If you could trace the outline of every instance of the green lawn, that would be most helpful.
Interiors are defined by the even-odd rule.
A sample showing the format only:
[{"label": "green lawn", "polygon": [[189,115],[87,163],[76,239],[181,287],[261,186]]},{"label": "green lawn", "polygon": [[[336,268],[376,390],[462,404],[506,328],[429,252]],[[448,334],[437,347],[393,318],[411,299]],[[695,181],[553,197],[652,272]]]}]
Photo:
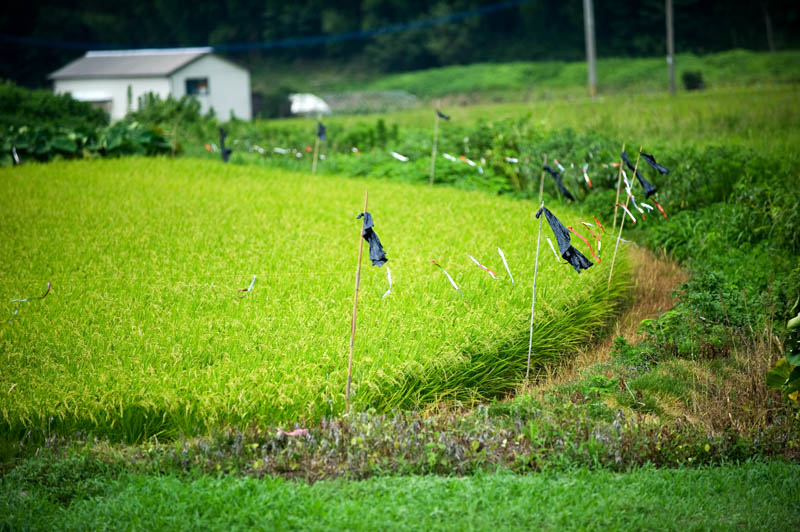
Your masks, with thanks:
[{"label": "green lawn", "polygon": [[[20,437],[29,427],[67,432],[82,428],[130,441],[155,434],[194,434],[223,424],[289,423],[343,412],[353,286],[360,224],[354,217],[362,208],[365,188],[370,187],[370,210],[390,260],[394,288],[386,299],[387,272],[365,263],[362,277],[353,384],[355,408],[412,408],[442,399],[472,399],[512,392],[524,375],[537,224],[532,203],[443,187],[414,186],[386,181],[320,177],[208,161],[134,158],[22,166],[0,170],[0,297],[7,317],[13,313],[11,299],[39,294],[50,280],[54,288],[45,300],[23,303],[15,320],[0,327],[0,406],[3,430]],[[598,334],[616,311],[611,300],[624,294],[627,277],[624,258],[618,260],[611,289],[607,291],[608,259],[578,276],[544,247],[540,260],[534,362],[552,360]],[[566,224],[578,227],[580,219],[560,205],[551,206]],[[440,263],[460,283],[464,300],[430,260]],[[495,281],[466,258],[469,252],[501,276]],[[496,248],[504,250],[517,284],[511,285]],[[247,287],[253,275],[259,276],[252,292],[240,298],[237,289]]]},{"label": "green lawn", "polygon": [[794,497],[800,465],[774,462],[693,469],[640,469],[625,474],[586,470],[518,476],[500,473],[465,477],[388,477],[356,482],[324,481],[311,485],[284,480],[202,476],[198,478],[159,477],[124,474],[117,479],[106,476],[84,478],[71,488],[34,484],[21,472],[15,472],[0,481],[0,528],[39,530],[197,530],[569,530],[796,530],[800,525]]}]

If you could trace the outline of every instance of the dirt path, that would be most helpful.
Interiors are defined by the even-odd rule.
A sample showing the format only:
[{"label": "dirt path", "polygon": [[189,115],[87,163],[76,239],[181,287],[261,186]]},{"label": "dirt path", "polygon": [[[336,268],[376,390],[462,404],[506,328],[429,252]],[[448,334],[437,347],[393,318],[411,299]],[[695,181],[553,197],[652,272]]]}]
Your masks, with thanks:
[{"label": "dirt path", "polygon": [[634,246],[629,252],[633,266],[634,284],[634,295],[630,305],[620,317],[611,331],[601,341],[589,345],[558,367],[545,369],[546,373],[535,388],[545,389],[564,382],[574,380],[579,369],[590,365],[608,360],[614,340],[618,336],[624,336],[629,342],[636,343],[644,337],[636,330],[642,320],[656,317],[673,307],[675,300],[671,294],[680,284],[688,279],[688,275],[678,265],[662,256],[658,256],[643,247]]}]

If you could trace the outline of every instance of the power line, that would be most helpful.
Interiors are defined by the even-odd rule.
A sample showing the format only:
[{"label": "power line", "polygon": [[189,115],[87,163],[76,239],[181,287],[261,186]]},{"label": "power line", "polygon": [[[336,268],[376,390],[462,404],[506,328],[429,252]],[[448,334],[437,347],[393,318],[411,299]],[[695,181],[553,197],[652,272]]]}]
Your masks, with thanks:
[{"label": "power line", "polygon": [[[328,35],[320,35],[258,42],[220,44],[213,47],[215,51],[224,52],[238,52],[320,45],[329,43],[365,39],[382,35],[386,35],[435,26],[446,23],[456,22],[470,18],[500,11],[528,3],[535,0],[510,0],[508,1],[422,20],[399,24],[389,25],[374,29]],[[50,48],[59,48],[79,50],[100,50],[131,49],[123,45],[91,43],[72,41],[62,41],[20,36],[0,33],[0,42],[6,42],[30,46]]]}]

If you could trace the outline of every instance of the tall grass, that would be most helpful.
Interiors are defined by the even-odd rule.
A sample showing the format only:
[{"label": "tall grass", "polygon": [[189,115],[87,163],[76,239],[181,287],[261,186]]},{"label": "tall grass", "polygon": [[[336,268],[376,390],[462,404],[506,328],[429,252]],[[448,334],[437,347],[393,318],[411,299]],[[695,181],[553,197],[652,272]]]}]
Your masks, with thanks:
[{"label": "tall grass", "polygon": [[[583,95],[572,98],[533,100],[526,103],[497,103],[465,106],[459,99],[443,103],[445,111],[452,116],[452,122],[442,126],[442,132],[453,126],[472,126],[482,121],[491,123],[512,117],[529,117],[530,125],[547,132],[571,128],[584,133],[595,131],[604,135],[637,142],[654,150],[665,147],[675,149],[689,146],[726,145],[747,146],[765,153],[783,157],[787,151],[793,153],[800,140],[800,91],[797,85],[783,86],[734,87],[679,93],[675,96],[664,94],[616,94],[601,96],[596,102]],[[251,127],[242,124],[242,129],[258,131],[263,143],[285,138],[285,131],[305,130],[307,142],[313,142],[315,122],[299,119],[258,121]],[[389,128],[397,126],[402,137],[411,130],[432,131],[432,109],[427,108],[380,115]],[[338,130],[350,130],[362,125],[374,125],[378,117],[358,116],[328,117],[325,122],[334,138]],[[188,151],[202,152],[202,144],[198,139],[193,146],[187,146]]]},{"label": "tall grass", "polygon": [[[365,264],[362,277],[354,377],[354,403],[357,408],[415,407],[437,398],[490,398],[514,388],[524,374],[526,353],[521,344],[528,318],[536,223],[531,204],[474,192],[298,174],[201,160],[136,159],[31,165],[0,171],[0,298],[4,301],[35,293],[51,280],[54,289],[45,300],[24,304],[15,320],[0,327],[0,406],[2,430],[20,437],[28,429],[60,432],[83,429],[130,441],[157,434],[194,434],[219,425],[309,420],[343,411],[350,313],[359,224],[356,219],[367,186],[377,231],[388,252],[394,285],[386,299],[386,271]],[[627,287],[625,261],[618,267],[610,290],[606,290],[607,260],[578,276],[544,249],[540,258],[534,362],[551,360],[599,332]],[[506,252],[516,281],[492,280],[466,258],[469,252],[499,273],[498,245]],[[460,284],[465,301],[429,260],[436,259]],[[565,223],[578,227],[580,219],[563,207],[552,206]],[[247,286],[253,274],[259,276],[253,291],[240,298],[236,290]],[[10,317],[12,303],[3,306]]]},{"label": "tall grass", "polygon": [[[586,62],[545,61],[541,62],[485,63],[452,66],[385,76],[369,83],[368,88],[375,90],[404,90],[423,98],[434,98],[457,94],[481,94],[503,98],[546,96],[554,91],[572,90],[578,92],[585,91],[587,72]],[[761,83],[788,82],[800,82],[800,52],[759,53],[742,50],[733,50],[704,56],[678,54],[675,59],[678,84],[685,71],[701,71],[705,84],[710,87],[743,86]],[[602,58],[598,60],[598,83],[601,93],[668,90],[667,68],[663,57],[653,58]]]}]

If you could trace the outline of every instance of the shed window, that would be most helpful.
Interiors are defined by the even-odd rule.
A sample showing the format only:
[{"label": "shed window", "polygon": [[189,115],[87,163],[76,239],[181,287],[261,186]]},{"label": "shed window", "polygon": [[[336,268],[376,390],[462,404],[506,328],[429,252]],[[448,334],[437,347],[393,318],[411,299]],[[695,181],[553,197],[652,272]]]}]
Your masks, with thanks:
[{"label": "shed window", "polygon": [[205,95],[209,95],[209,89],[208,78],[190,78],[185,80],[186,86],[186,94],[198,96]]}]

